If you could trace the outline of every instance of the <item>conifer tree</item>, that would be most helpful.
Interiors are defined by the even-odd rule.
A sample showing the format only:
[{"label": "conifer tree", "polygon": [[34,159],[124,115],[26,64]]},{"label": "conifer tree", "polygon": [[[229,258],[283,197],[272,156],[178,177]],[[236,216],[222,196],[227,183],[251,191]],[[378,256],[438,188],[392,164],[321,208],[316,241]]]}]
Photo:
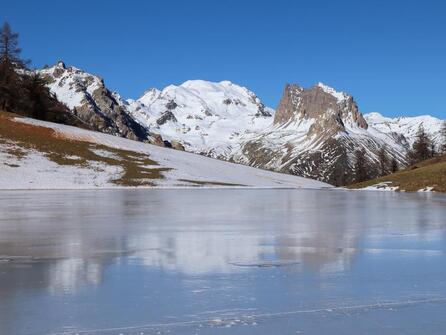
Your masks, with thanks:
[{"label": "conifer tree", "polygon": [[398,171],[399,170],[399,166],[398,162],[394,156],[391,161],[390,168],[391,172],[394,173]]},{"label": "conifer tree", "polygon": [[337,149],[341,152],[339,156],[339,157],[334,165],[333,174],[333,185],[340,186],[344,185],[351,180],[349,180],[349,175],[351,175],[346,169],[345,166],[349,165],[348,164],[348,157],[345,148],[339,148]]},{"label": "conifer tree", "polygon": [[446,121],[443,121],[443,125],[441,129],[441,145],[440,149],[441,153],[446,154]]},{"label": "conifer tree", "polygon": [[408,154],[408,160],[411,164],[415,164],[421,161],[431,158],[433,155],[432,149],[433,147],[432,141],[426,132],[422,124],[419,128],[415,141],[411,149]]},{"label": "conifer tree", "polygon": [[355,151],[354,156],[355,160],[354,169],[354,174],[355,182],[358,183],[365,181],[369,179],[368,167],[369,165],[368,160],[366,156],[366,152],[364,149],[360,149]]},{"label": "conifer tree", "polygon": [[50,108],[51,102],[49,99],[50,98],[50,94],[48,89],[45,85],[45,80],[38,74],[32,74],[25,77],[23,81],[23,85],[27,93],[25,104],[26,104],[28,108],[28,112],[29,116],[39,119],[46,119],[46,111]]},{"label": "conifer tree", "polygon": [[0,61],[3,63],[8,63],[8,65],[11,65],[16,68],[25,68],[28,62],[23,60],[20,58],[21,50],[18,45],[18,33],[13,33],[9,24],[10,23],[5,22],[0,30]]},{"label": "conifer tree", "polygon": [[389,158],[386,149],[386,147],[382,147],[379,152],[378,154],[379,170],[379,175],[382,176],[387,175],[389,172]]},{"label": "conifer tree", "polygon": [[21,78],[17,70],[25,68],[25,63],[20,57],[21,50],[18,46],[18,34],[12,32],[8,23],[5,23],[0,30],[0,110],[14,110],[20,105],[20,98],[22,95]]}]

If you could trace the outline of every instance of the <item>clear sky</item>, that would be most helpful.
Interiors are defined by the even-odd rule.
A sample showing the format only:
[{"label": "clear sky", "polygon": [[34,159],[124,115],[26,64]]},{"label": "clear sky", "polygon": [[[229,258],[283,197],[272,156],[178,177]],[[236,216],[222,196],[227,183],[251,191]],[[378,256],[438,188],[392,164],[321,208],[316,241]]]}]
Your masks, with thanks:
[{"label": "clear sky", "polygon": [[178,84],[189,79],[202,79],[214,81],[229,80],[250,88],[268,105],[276,108],[286,82],[296,83],[306,87],[320,81],[351,94],[355,97],[362,112],[378,111],[387,116],[430,114],[446,119],[446,1],[380,0],[361,1],[357,0],[306,1],[290,0],[234,0],[82,1],[27,1],[15,0],[1,3],[0,21],[8,20],[15,31],[19,32],[24,57],[30,58],[36,67],[55,63],[58,59],[104,77],[107,86],[128,98],[137,98],[149,87],[161,88],[170,84]]}]

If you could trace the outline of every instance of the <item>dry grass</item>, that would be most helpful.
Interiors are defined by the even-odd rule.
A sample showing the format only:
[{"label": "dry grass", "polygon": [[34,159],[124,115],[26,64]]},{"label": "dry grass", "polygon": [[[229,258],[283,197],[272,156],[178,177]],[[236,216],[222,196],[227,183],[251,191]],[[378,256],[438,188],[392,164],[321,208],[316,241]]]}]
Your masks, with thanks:
[{"label": "dry grass", "polygon": [[[154,180],[163,178],[162,172],[170,169],[158,167],[158,163],[150,159],[147,154],[113,148],[85,141],[62,137],[52,129],[34,125],[17,122],[12,119],[18,115],[2,112],[0,112],[0,144],[9,144],[13,143],[16,147],[7,149],[8,154],[22,160],[27,155],[26,150],[35,150],[43,154],[50,160],[62,166],[65,165],[95,168],[99,174],[102,170],[97,167],[104,164],[122,168],[123,173],[117,178],[111,181],[117,185],[126,186],[152,186]],[[106,153],[106,155],[101,155],[95,152],[100,151]]]},{"label": "dry grass", "polygon": [[186,182],[196,186],[245,186],[247,185],[230,183],[211,181],[201,181],[185,179],[180,179],[177,181]]},{"label": "dry grass", "polygon": [[357,184],[349,185],[348,188],[363,188],[369,186],[375,185],[379,183],[388,182],[390,186],[398,186],[399,190],[403,190],[409,192],[414,192],[429,187],[433,187],[433,190],[437,192],[446,192],[446,154],[420,163],[405,170],[386,176],[361,183]]}]

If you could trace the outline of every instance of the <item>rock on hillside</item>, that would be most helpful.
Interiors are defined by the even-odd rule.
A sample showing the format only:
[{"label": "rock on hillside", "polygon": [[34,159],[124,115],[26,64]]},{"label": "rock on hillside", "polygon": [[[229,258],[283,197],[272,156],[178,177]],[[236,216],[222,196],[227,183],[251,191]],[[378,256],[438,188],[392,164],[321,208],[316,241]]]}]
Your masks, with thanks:
[{"label": "rock on hillside", "polygon": [[125,102],[115,93],[107,89],[102,79],[97,76],[87,73],[75,67],[66,67],[63,62],[59,62],[54,66],[37,71],[48,80],[48,86],[52,92],[56,95],[57,99],[67,105],[70,110],[74,114],[95,130],[109,134],[116,135],[134,140],[145,141],[153,143],[162,143],[160,138],[149,133],[148,129],[134,120],[129,114]]}]

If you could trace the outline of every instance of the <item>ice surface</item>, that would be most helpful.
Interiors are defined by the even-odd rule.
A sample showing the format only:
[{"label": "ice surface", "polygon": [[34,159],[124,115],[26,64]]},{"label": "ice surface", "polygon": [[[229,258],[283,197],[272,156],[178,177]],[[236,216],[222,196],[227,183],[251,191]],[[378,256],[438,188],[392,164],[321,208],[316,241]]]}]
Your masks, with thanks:
[{"label": "ice surface", "polygon": [[446,306],[446,222],[446,196],[429,193],[358,192],[309,190],[198,189],[168,190],[144,190],[54,191],[0,191],[0,334],[130,335],[139,334],[347,334],[444,334]]}]

